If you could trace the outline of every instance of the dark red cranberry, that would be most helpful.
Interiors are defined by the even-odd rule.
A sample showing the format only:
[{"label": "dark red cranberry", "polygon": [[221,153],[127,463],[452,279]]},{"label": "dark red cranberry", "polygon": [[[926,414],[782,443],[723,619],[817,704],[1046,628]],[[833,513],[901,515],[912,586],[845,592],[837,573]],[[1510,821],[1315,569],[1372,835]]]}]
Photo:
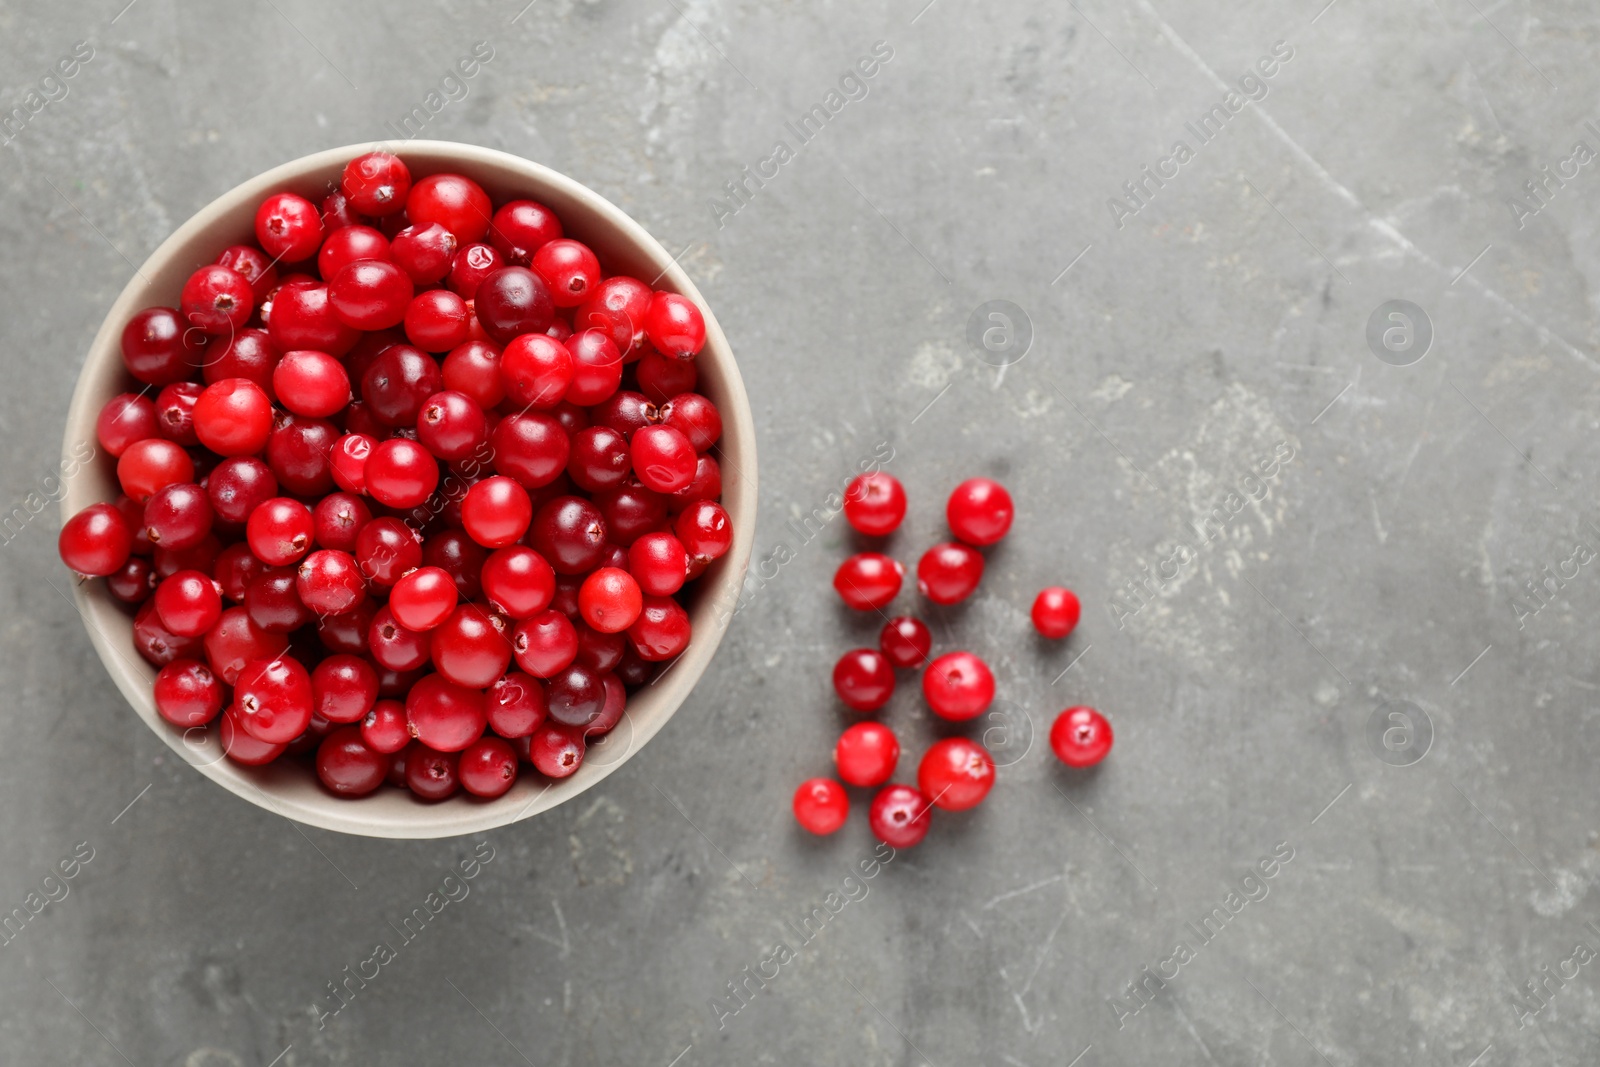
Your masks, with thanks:
[{"label": "dark red cranberry", "polygon": [[488,424],[482,408],[468,395],[445,389],[428,397],[422,406],[417,419],[418,441],[437,457],[448,462],[464,460],[480,449],[488,439]]},{"label": "dark red cranberry", "polygon": [[268,632],[287,634],[311,622],[316,616],[303,602],[297,590],[295,569],[290,567],[274,567],[253,578],[246,588],[243,603],[255,625]]},{"label": "dark red cranberry", "polygon": [[591,414],[594,424],[608,427],[623,435],[630,443],[636,431],[657,421],[658,409],[641,393],[629,391],[618,391],[594,407]]},{"label": "dark red cranberry", "polygon": [[170,384],[162,389],[155,402],[158,429],[160,436],[186,447],[197,446],[199,442],[194,426],[194,406],[205,387],[197,383],[187,381]]},{"label": "dark red cranberry", "polygon": [[874,711],[884,706],[892,696],[895,686],[895,677],[892,665],[881,652],[871,649],[857,649],[845,653],[837,662],[833,671],[833,685],[841,700],[853,710],[864,712]]},{"label": "dark red cranberry", "polygon": [[186,549],[198,544],[210,533],[215,514],[206,492],[194,484],[178,483],[164,487],[151,496],[144,509],[144,537],[153,545],[170,549]]},{"label": "dark red cranberry", "polygon": [[601,673],[590,668],[575,663],[551,677],[545,685],[549,720],[562,725],[580,729],[589,725],[604,709],[606,692]]},{"label": "dark red cranberry", "polygon": [[201,354],[203,379],[209,385],[232,378],[238,378],[250,381],[269,394],[272,388],[272,373],[280,355],[264,329],[246,328],[232,335],[213,339]]},{"label": "dark red cranberry", "polygon": [[653,351],[647,351],[634,367],[640,392],[654,403],[661,404],[675,396],[694,391],[698,376],[695,361],[667,357]]},{"label": "dark red cranberry", "polygon": [[442,363],[441,370],[445,388],[467,395],[486,411],[498,405],[505,397],[499,371],[500,348],[487,341],[469,341],[451,350]]},{"label": "dark red cranberry", "polygon": [[569,495],[544,504],[534,519],[530,536],[531,543],[557,572],[574,575],[586,573],[599,565],[607,544],[607,527],[601,511],[591,501]]},{"label": "dark red cranberry", "polygon": [[[274,657],[288,648],[288,638],[284,635],[265,631],[253,623],[244,606],[225,608],[219,620],[204,636],[203,644],[206,661],[225,685],[235,685],[240,673],[249,662]],[[136,616],[135,630],[138,637],[138,620]]]},{"label": "dark red cranberry", "polygon": [[460,530],[447,530],[427,539],[423,547],[423,559],[426,564],[443,568],[455,582],[461,601],[477,600],[482,594],[481,574],[489,552]]},{"label": "dark red cranberry", "polygon": [[401,520],[390,517],[379,517],[362,526],[357,538],[355,553],[362,574],[375,586],[390,587],[405,573],[423,563],[423,547],[417,534]]},{"label": "dark red cranberry", "polygon": [[387,777],[389,762],[385,755],[367,747],[357,726],[347,725],[331,731],[318,746],[315,762],[316,773],[324,786],[339,796],[356,797],[368,794],[379,788]]},{"label": "dark red cranberry", "polygon": [[124,328],[121,337],[121,351],[125,367],[133,377],[144,383],[160,387],[187,378],[195,366],[197,351],[204,343],[205,337],[199,333],[191,340],[186,339],[187,324],[175,309],[162,307],[149,307],[135,314]]},{"label": "dark red cranberry", "polygon": [[58,551],[64,563],[77,573],[95,577],[107,576],[120,570],[129,558],[133,543],[133,531],[123,514],[113,504],[92,504],[71,518],[63,527],[58,539]]},{"label": "dark red cranberry", "polygon": [[519,623],[513,631],[511,645],[516,662],[523,670],[537,678],[550,678],[573,663],[578,652],[578,639],[576,630],[570,620],[562,613],[553,609],[541,612]]},{"label": "dark red cranberry", "polygon": [[880,632],[879,645],[882,652],[895,667],[903,669],[917,669],[927,663],[932,644],[931,633],[924,623],[913,617],[901,616],[889,620]]},{"label": "dark red cranberry", "polygon": [[362,397],[367,409],[387,426],[394,427],[415,424],[424,405],[430,397],[441,390],[443,383],[438,365],[430,355],[411,345],[395,344],[380,352],[367,369],[361,380]]},{"label": "dark red cranberry", "polygon": [[405,769],[405,784],[419,799],[430,801],[443,800],[455,793],[459,785],[458,770],[458,758],[456,753],[441,753],[419,743],[407,750]]},{"label": "dark red cranberry", "polygon": [[521,266],[506,266],[485,276],[472,297],[478,320],[489,338],[501,344],[507,344],[520,335],[543,333],[554,320],[555,309],[545,284],[533,271]]},{"label": "dark red cranberry", "polygon": [[554,594],[555,574],[547,561],[530,547],[512,545],[493,552],[484,563],[481,572],[483,594],[495,609],[513,619],[525,619],[548,608]]}]

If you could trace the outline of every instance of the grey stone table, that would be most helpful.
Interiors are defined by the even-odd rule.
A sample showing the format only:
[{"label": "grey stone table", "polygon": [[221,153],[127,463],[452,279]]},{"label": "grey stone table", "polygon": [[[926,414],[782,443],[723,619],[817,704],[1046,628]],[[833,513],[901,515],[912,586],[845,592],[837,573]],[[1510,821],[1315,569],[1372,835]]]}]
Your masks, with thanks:
[{"label": "grey stone table", "polygon": [[[116,1065],[884,1063],[888,1064],[1587,1065],[1599,1056],[1600,841],[1595,824],[1597,460],[1600,12],[1584,3],[1144,0],[762,4],[716,0],[177,5],[168,0],[25,6],[0,7],[4,366],[0,800],[0,913],[21,907],[63,863],[75,874],[0,950],[0,1062]],[[177,760],[124,706],[87,642],[54,556],[60,425],[87,342],[135,263],[212,196],[280,161],[331,145],[412,135],[506,148],[576,176],[630,211],[682,258],[731,336],[758,416],[762,488],[756,570],[747,604],[697,693],[655,742],[580,802],[479,839],[397,845],[303,829],[234,799]],[[1005,766],[987,804],[937,821],[926,844],[877,865],[861,811],[836,838],[807,840],[787,814],[794,785],[826,769],[841,718],[827,684],[832,661],[876,630],[835,603],[827,580],[854,542],[828,497],[874,457],[906,483],[913,509],[891,549],[909,561],[943,532],[942,499],[960,477],[988,473],[1009,483],[1021,510],[977,597],[931,616],[941,648],[972,647],[997,667],[1001,700],[978,728]],[[1075,702],[1102,707],[1117,725],[1117,751],[1092,775],[1066,772],[1043,743],[1053,713]],[[1087,605],[1078,633],[1048,647],[1026,625],[1034,590],[1070,583]],[[459,896],[406,940],[401,922],[464,861],[484,858]],[[914,758],[939,730],[906,684],[887,713]],[[374,979],[330,995],[383,941],[399,948]],[[449,71],[477,47],[487,58],[469,80]]]}]

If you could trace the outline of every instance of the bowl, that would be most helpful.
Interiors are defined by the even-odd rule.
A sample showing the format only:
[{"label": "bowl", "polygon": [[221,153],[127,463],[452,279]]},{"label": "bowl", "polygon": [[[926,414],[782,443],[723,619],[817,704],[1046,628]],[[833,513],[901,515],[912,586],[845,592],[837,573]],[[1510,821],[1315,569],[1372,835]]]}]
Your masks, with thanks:
[{"label": "bowl", "polygon": [[[358,144],[308,155],[265,172],[226,192],[183,224],[149,257],[112,306],[93,341],[68,409],[63,456],[96,441],[95,418],[105,402],[130,384],[120,356],[120,332],[133,313],[149,305],[176,306],[185,279],[231,244],[252,242],[255,210],[266,196],[285,189],[318,201],[337,185],[345,163],[368,150],[384,149],[400,155],[416,178],[439,172],[459,172],[479,182],[497,203],[513,196],[533,198],[557,212],[568,234],[592,246],[608,273],[628,274],[693,300],[703,313],[707,337],[698,359],[699,390],[719,406],[725,428],[717,450],[734,537],[731,549],[703,575],[687,604],[693,627],[692,643],[652,683],[632,693],[622,723],[601,742],[592,745],[578,773],[552,782],[527,768],[507,795],[486,802],[461,792],[442,802],[424,803],[405,790],[385,787],[359,800],[335,797],[298,761],[251,768],[223,757],[215,725],[184,731],[165,722],[155,710],[151,689],[156,672],[132,647],[132,618],[98,579],[78,583],[74,597],[93,644],[115,683],[140,717],[171,749],[207,777],[252,804],[301,823],[350,834],[395,839],[428,839],[487,831],[546,811],[590,789],[623,764],[668,723],[705,670],[731,622],[751,552],[756,501],[756,454],[751,408],[727,340],[700,294],[666,249],[621,209],[570,177],[508,153],[452,142],[412,141],[402,145]],[[115,460],[97,449],[96,456],[69,481],[62,502],[63,520],[92,503],[116,498]]]}]

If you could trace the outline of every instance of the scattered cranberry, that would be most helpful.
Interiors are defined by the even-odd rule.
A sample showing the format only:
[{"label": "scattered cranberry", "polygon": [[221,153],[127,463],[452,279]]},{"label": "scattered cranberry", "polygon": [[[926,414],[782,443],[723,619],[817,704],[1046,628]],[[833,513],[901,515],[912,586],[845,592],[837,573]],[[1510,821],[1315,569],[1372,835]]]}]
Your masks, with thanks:
[{"label": "scattered cranberry", "polygon": [[813,834],[824,835],[833,833],[843,826],[848,816],[849,802],[847,793],[840,784],[829,779],[813,778],[802,783],[795,792],[793,800],[793,810],[796,819],[802,827]]},{"label": "scattered cranberry", "polygon": [[900,745],[892,730],[878,722],[861,722],[846,728],[836,744],[834,756],[840,778],[849,785],[872,787],[882,785],[893,776],[900,753]]},{"label": "scattered cranberry", "polygon": [[942,718],[954,721],[968,720],[981,714],[993,700],[995,685],[992,673],[981,659],[969,652],[958,651],[945,654],[932,661],[923,674],[922,685],[924,695],[933,711]]},{"label": "scattered cranberry", "polygon": [[872,833],[881,841],[897,849],[914,847],[923,840],[929,828],[931,808],[923,794],[909,785],[894,784],[885,787],[876,794],[869,809],[869,822]]},{"label": "scattered cranberry", "polygon": [[901,616],[889,620],[880,633],[879,643],[881,651],[895,667],[903,669],[919,669],[927,663],[932,643],[931,634],[926,624],[913,617]]},{"label": "scattered cranberry", "polygon": [[870,649],[857,649],[845,653],[837,662],[833,671],[833,685],[841,700],[853,710],[864,712],[874,711],[884,706],[893,694],[895,683],[894,669],[883,653]]},{"label": "scattered cranberry", "polygon": [[1050,730],[1050,745],[1057,758],[1069,767],[1084,768],[1098,764],[1111,750],[1114,738],[1111,725],[1098,711],[1090,707],[1079,706],[1064,710],[1055,720]]},{"label": "scattered cranberry", "polygon": [[844,496],[843,508],[847,521],[859,532],[872,536],[885,536],[899,527],[906,514],[907,500],[903,486],[896,478],[882,471],[860,475],[851,481]]},{"label": "scattered cranberry", "polygon": [[860,553],[845,560],[836,571],[833,583],[841,598],[849,607],[859,610],[882,610],[900,593],[904,572],[903,564],[887,556],[876,553]]},{"label": "scattered cranberry", "polygon": [[993,544],[1003,538],[1009,530],[1014,514],[1012,498],[1006,489],[997,482],[986,478],[974,478],[961,483],[952,493],[947,504],[947,521],[956,537],[969,544],[982,547]]},{"label": "scattered cranberry", "polygon": [[995,782],[995,768],[992,758],[984,747],[966,738],[952,737],[937,742],[929,748],[918,767],[918,787],[933,805],[948,811],[962,811],[974,807],[986,797]]},{"label": "scattered cranberry", "polygon": [[1080,604],[1076,595],[1066,588],[1053,586],[1040,590],[1031,609],[1032,622],[1037,631],[1046,638],[1061,639],[1069,635],[1078,623],[1080,616]]},{"label": "scattered cranberry", "polygon": [[917,571],[918,590],[933,603],[946,605],[957,603],[971,594],[980,584],[984,569],[984,557],[966,544],[955,542],[947,542],[930,548],[919,560]]}]

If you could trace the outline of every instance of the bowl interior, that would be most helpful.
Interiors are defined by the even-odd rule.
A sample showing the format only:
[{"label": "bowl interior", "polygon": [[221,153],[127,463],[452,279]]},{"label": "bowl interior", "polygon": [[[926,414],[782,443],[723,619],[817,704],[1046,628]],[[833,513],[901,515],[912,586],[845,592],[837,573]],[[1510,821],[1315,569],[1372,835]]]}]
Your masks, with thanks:
[{"label": "bowl interior", "polygon": [[436,804],[421,803],[405,790],[386,787],[356,800],[333,797],[300,762],[246,768],[223,758],[214,728],[183,731],[162,721],[152,704],[151,687],[156,671],[133,650],[131,617],[96,579],[78,584],[75,599],[100,656],[132,708],[174,751],[212,780],[251,802],[303,823],[339,831],[377,837],[421,839],[484,831],[553,807],[598,783],[663,727],[701,675],[730,623],[751,550],[756,497],[754,435],[748,399],[725,337],[702,297],[665,249],[618,207],[573,180],[542,166],[502,152],[452,142],[358,145],[321,152],[278,167],[227,192],[184,224],[153,253],[120,295],[94,340],[69,408],[63,454],[92,445],[98,454],[69,480],[63,500],[63,520],[92,503],[116,498],[115,461],[96,444],[95,419],[105,401],[136,385],[121,366],[120,333],[133,312],[150,305],[175,306],[185,278],[232,244],[252,242],[255,209],[266,195],[287,189],[317,201],[336,185],[348,159],[380,147],[402,156],[416,178],[445,171],[465,174],[481,184],[497,203],[520,196],[537,200],[557,212],[567,234],[592,246],[607,272],[627,274],[693,299],[706,317],[707,341],[698,359],[699,390],[717,404],[724,421],[723,437],[715,448],[724,481],[724,499],[735,533],[732,549],[703,576],[688,603],[694,634],[689,648],[651,684],[631,694],[623,721],[605,740],[591,746],[578,773],[554,783],[528,769],[506,796],[486,802],[461,794]]}]

